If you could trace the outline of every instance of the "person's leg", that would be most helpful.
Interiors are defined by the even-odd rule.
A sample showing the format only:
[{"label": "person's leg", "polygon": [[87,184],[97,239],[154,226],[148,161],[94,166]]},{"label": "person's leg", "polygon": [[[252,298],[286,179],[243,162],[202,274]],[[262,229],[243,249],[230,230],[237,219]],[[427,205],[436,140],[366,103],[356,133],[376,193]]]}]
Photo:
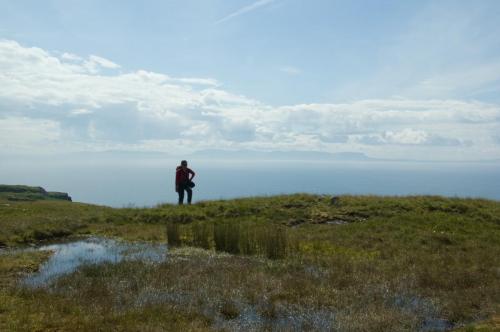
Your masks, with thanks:
[{"label": "person's leg", "polygon": [[192,198],[192,189],[188,187],[186,187],[187,195],[188,193],[187,200],[188,204],[191,204]]},{"label": "person's leg", "polygon": [[183,186],[179,186],[178,193],[179,197],[178,200],[178,204],[181,205],[183,204],[184,196],[184,190]]}]

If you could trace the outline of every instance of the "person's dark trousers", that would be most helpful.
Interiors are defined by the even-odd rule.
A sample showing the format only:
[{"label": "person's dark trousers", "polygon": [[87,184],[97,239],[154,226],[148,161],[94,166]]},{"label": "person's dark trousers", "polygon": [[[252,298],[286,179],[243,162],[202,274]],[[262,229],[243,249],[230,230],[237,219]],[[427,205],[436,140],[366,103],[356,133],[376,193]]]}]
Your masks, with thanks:
[{"label": "person's dark trousers", "polygon": [[191,204],[192,198],[192,189],[186,185],[180,185],[179,188],[178,193],[179,197],[178,204],[181,205],[183,204],[184,198],[184,191],[188,192],[187,193],[187,203],[190,204]]}]

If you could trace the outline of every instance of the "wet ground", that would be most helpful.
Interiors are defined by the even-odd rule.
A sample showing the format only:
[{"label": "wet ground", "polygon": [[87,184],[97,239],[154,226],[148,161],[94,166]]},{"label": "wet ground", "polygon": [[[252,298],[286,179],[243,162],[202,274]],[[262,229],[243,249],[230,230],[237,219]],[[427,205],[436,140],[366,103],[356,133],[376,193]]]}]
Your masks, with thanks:
[{"label": "wet ground", "polygon": [[39,287],[44,286],[61,276],[73,272],[81,266],[86,264],[109,263],[115,263],[125,260],[139,260],[153,262],[162,262],[166,259],[167,246],[163,244],[139,243],[130,243],[99,237],[93,237],[70,242],[45,245],[35,248],[25,250],[32,250],[49,251],[53,252],[49,259],[42,265],[38,271],[22,280],[22,284],[32,287]]},{"label": "wet ground", "polygon": [[[37,271],[21,280],[22,285],[32,288],[45,287],[60,277],[73,272],[83,265],[105,263],[117,263],[124,260],[137,260],[153,263],[160,263],[167,260],[167,246],[163,244],[155,244],[143,242],[127,242],[101,237],[88,238],[21,249],[9,250],[1,250],[0,254],[6,254],[16,251],[51,251],[52,255]],[[207,298],[208,302],[200,307],[205,315],[214,319],[214,328],[238,331],[249,331],[262,329],[300,331],[305,328],[320,331],[335,330],[336,313],[330,309],[307,309],[296,305],[284,303],[273,309],[273,317],[268,317],[258,310],[256,305],[229,299],[236,313],[234,317],[227,317],[220,312],[221,303],[214,303]],[[420,313],[424,318],[418,330],[422,332],[433,331],[446,331],[454,327],[451,323],[437,315],[438,310],[433,303],[415,296],[397,296],[393,304],[402,310],[414,313]],[[170,291],[149,290],[138,295],[136,305],[145,305],[159,303],[172,303],[180,305],[187,305],[191,303],[197,298],[196,294],[179,293]]]}]

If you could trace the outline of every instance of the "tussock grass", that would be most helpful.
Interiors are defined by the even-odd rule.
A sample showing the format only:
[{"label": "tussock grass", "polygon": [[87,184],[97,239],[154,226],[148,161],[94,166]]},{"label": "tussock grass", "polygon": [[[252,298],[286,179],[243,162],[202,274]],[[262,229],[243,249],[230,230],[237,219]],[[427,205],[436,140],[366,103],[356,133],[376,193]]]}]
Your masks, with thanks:
[{"label": "tussock grass", "polygon": [[182,243],[180,235],[179,225],[175,223],[167,223],[167,237],[169,246],[173,247],[178,246],[180,246]]},{"label": "tussock grass", "polygon": [[288,236],[288,232],[285,226],[279,225],[256,225],[250,222],[233,222],[226,221],[222,222],[199,222],[186,225],[182,225],[175,223],[167,223],[167,235],[170,246],[177,246],[186,245],[226,252],[233,254],[254,255],[261,255],[271,259],[284,259],[286,255],[291,253],[293,249],[298,250],[298,246],[293,247],[289,245],[291,241]]}]

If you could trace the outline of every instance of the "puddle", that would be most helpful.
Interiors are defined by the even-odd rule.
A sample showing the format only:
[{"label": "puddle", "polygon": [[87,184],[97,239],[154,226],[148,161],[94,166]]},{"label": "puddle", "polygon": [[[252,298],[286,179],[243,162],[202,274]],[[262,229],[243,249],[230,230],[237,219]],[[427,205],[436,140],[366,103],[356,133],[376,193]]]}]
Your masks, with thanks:
[{"label": "puddle", "polygon": [[48,251],[54,252],[49,259],[43,264],[37,272],[26,277],[21,283],[30,287],[43,287],[60,276],[71,273],[81,266],[86,264],[107,263],[115,263],[125,260],[139,260],[153,262],[163,262],[166,257],[167,245],[144,243],[128,243],[105,238],[93,237],[85,239],[71,242],[46,245],[38,247],[33,250]]},{"label": "puddle", "polygon": [[344,225],[350,223],[348,222],[343,220],[337,219],[333,220],[331,220],[326,222],[326,224],[335,225]]}]

